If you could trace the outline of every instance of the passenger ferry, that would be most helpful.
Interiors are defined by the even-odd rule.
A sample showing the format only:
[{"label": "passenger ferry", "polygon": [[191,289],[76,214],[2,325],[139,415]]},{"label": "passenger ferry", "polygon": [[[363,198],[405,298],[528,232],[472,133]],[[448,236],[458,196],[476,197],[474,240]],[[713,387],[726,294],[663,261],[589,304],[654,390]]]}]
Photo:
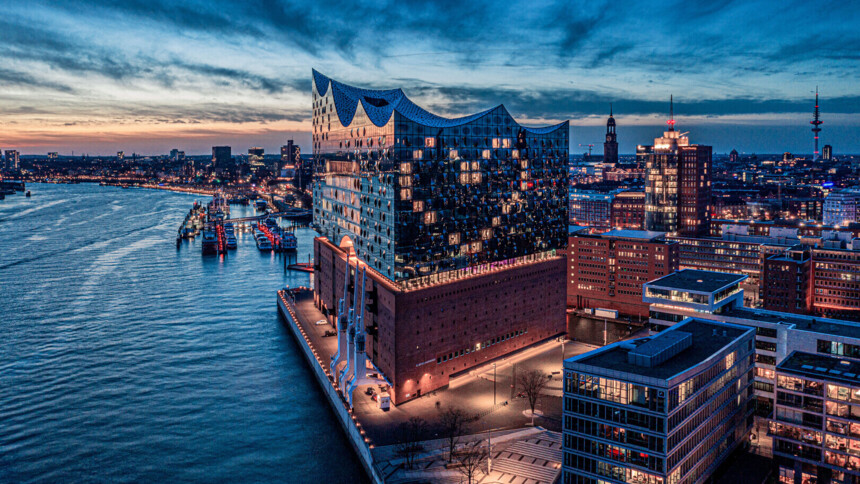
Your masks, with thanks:
[{"label": "passenger ferry", "polygon": [[290,232],[284,232],[281,237],[281,246],[283,250],[292,251],[297,251],[297,238],[294,233]]}]

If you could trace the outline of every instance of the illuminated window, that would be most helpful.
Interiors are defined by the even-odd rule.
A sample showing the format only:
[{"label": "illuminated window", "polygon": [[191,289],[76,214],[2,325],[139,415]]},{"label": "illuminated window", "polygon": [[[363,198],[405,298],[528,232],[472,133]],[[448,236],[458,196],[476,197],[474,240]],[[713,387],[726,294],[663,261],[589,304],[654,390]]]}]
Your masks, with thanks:
[{"label": "illuminated window", "polygon": [[512,150],[512,155],[513,159],[519,159],[520,157],[520,151],[516,149]]},{"label": "illuminated window", "polygon": [[454,233],[449,234],[448,241],[449,245],[458,245],[460,242],[460,232],[456,232]]},{"label": "illuminated window", "polygon": [[428,211],[424,213],[424,223],[427,224],[431,224],[436,222],[437,220],[437,213],[434,211]]},{"label": "illuminated window", "polygon": [[486,149],[482,151],[482,158],[486,159],[490,159],[491,157],[491,150],[487,149]]},{"label": "illuminated window", "polygon": [[436,141],[434,137],[426,137],[425,140],[425,147],[429,147],[431,148],[436,146],[435,141]]},{"label": "illuminated window", "polygon": [[449,158],[453,160],[459,158],[458,150],[451,149],[449,153]]},{"label": "illuminated window", "polygon": [[506,138],[502,140],[502,147],[505,148],[510,148],[511,146],[511,140],[508,138]]},{"label": "illuminated window", "polygon": [[417,201],[413,201],[413,212],[422,212],[424,209],[424,201],[416,200]]}]

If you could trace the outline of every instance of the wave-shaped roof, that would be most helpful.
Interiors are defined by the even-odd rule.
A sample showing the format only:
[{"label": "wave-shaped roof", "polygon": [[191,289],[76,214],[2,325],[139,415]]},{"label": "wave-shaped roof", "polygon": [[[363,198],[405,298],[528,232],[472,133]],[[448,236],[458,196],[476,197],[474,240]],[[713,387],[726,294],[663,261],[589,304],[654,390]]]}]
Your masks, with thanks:
[{"label": "wave-shaped roof", "polygon": [[[363,110],[374,125],[381,127],[387,123],[395,111],[412,121],[429,127],[444,128],[460,126],[481,118],[496,109],[500,108],[510,115],[502,104],[481,112],[457,118],[446,118],[431,113],[414,103],[405,95],[401,89],[379,90],[363,89],[338,82],[314,70],[312,70],[314,86],[320,95],[324,96],[331,90],[337,116],[343,126],[347,126],[351,123],[360,104]],[[537,128],[522,127],[527,131],[536,134],[546,134],[551,133],[566,125],[567,121],[556,125]]]}]

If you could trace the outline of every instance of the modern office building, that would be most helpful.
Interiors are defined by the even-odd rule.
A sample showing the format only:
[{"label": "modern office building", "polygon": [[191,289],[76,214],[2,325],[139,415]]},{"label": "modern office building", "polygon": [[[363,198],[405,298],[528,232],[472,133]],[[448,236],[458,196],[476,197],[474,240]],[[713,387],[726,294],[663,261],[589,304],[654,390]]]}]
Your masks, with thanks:
[{"label": "modern office building", "polygon": [[679,243],[665,240],[665,233],[634,230],[613,230],[597,235],[589,234],[586,229],[569,235],[567,255],[568,263],[567,304],[569,308],[584,309],[604,309],[617,310],[621,315],[647,319],[650,306],[642,300],[643,284],[678,270]]},{"label": "modern office building", "polygon": [[651,303],[650,318],[653,329],[662,330],[688,318],[695,318],[741,325],[756,328],[755,389],[758,416],[766,418],[771,417],[775,398],[775,367],[786,357],[794,351],[834,354],[846,358],[860,360],[860,323],[848,321],[743,307],[743,291],[740,286],[743,277],[732,274],[703,271],[681,271],[675,274],[647,283],[643,299]]},{"label": "modern office building", "polygon": [[825,225],[840,226],[845,226],[860,221],[858,217],[858,209],[860,209],[860,191],[852,190],[843,190],[831,193],[825,198],[823,208],[823,222]]},{"label": "modern office building", "polygon": [[613,198],[610,209],[610,226],[616,229],[623,229],[642,230],[644,226],[645,206],[645,192],[625,191],[619,193]]},{"label": "modern office building", "polygon": [[[860,482],[860,390],[860,362],[842,357],[810,352],[794,351],[776,367],[777,396],[774,414],[769,430],[773,438],[773,452],[775,469],[780,483],[797,484],[813,483],[820,484]],[[852,352],[860,348],[852,345]]]},{"label": "modern office building", "polygon": [[832,161],[833,157],[832,146],[828,144],[829,145],[824,145],[822,151],[822,158],[821,156],[822,161]]},{"label": "modern office building", "polygon": [[343,84],[313,71],[314,224],[322,235],[315,240],[314,288],[316,305],[332,320],[346,271],[367,268],[366,311],[361,320],[367,329],[367,358],[392,384],[392,403],[398,404],[446,385],[450,377],[474,366],[562,333],[565,326],[565,259],[562,253],[567,243],[568,122],[542,128],[521,127],[502,106],[452,120],[432,114],[410,101],[401,90],[368,90]]},{"label": "modern office building", "polygon": [[655,336],[620,342],[564,360],[563,452],[562,482],[576,484],[633,483],[660,484],[703,483],[734,449],[745,442],[753,421],[754,403],[752,399],[752,360],[755,330],[748,327],[691,318]]},{"label": "modern office building", "polygon": [[13,171],[19,169],[19,152],[16,150],[5,150],[5,166],[7,170]]},{"label": "modern office building", "polygon": [[124,159],[124,151],[118,151],[117,154],[117,160],[119,161],[123,161]]},{"label": "modern office building", "polygon": [[616,129],[616,122],[613,116],[612,110],[610,106],[610,115],[607,121],[607,125],[604,147],[604,151],[603,164],[613,164],[618,163],[618,147]]},{"label": "modern office building", "polygon": [[252,147],[248,149],[248,164],[249,168],[252,173],[256,173],[260,169],[265,167],[264,157],[265,153],[264,149],[260,147]]},{"label": "modern office building", "polygon": [[675,120],[670,118],[668,129],[661,138],[656,138],[648,156],[646,181],[645,230],[668,232],[691,236],[708,235],[711,217],[711,146],[691,145],[688,138],[674,129]]},{"label": "modern office building", "polygon": [[233,166],[232,160],[231,146],[214,146],[212,149],[212,165],[215,172],[219,173]]},{"label": "modern office building", "polygon": [[572,188],[569,193],[569,223],[572,225],[602,227],[606,228],[610,227],[611,208],[616,192],[604,192],[592,190]]},{"label": "modern office building", "polygon": [[780,253],[769,256],[764,259],[762,266],[762,274],[760,290],[760,297],[763,308],[767,310],[803,314],[810,313],[812,306],[812,293],[810,289],[810,277],[811,263],[810,250],[803,246],[798,246]]}]

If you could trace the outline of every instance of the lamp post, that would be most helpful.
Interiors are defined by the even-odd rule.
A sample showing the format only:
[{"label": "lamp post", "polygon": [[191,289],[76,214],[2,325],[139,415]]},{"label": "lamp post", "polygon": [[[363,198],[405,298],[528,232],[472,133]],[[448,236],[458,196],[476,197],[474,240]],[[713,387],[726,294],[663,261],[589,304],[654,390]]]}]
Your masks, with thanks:
[{"label": "lamp post", "polygon": [[493,363],[494,376],[493,380],[494,398],[494,407],[496,404],[496,363]]}]

